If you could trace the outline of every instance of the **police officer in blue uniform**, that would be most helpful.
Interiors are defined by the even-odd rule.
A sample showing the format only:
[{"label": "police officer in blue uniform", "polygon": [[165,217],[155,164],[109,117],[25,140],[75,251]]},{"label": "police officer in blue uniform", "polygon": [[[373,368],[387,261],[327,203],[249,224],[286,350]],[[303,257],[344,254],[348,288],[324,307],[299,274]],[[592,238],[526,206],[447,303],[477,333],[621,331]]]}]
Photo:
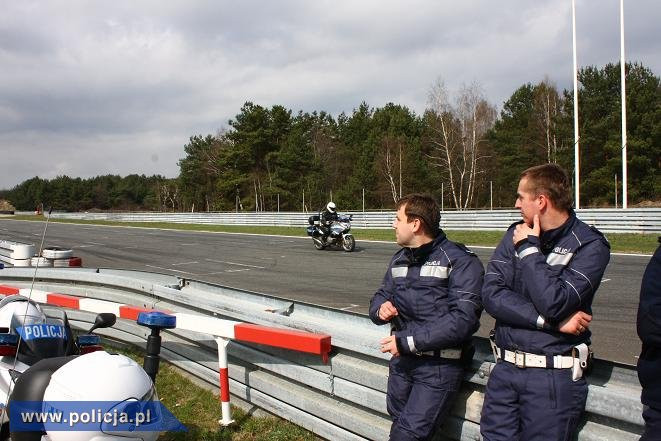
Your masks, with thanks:
[{"label": "police officer in blue uniform", "polygon": [[381,351],[391,353],[387,395],[387,409],[393,420],[389,440],[428,440],[437,424],[448,414],[463,378],[464,365],[472,356],[470,341],[472,335],[478,328],[481,311],[480,292],[483,276],[483,268],[478,258],[464,246],[450,241],[439,227],[440,213],[436,202],[428,195],[412,194],[398,200],[396,218],[393,224],[397,242],[403,248],[394,255],[379,290],[375,293],[369,308],[370,317],[375,324],[391,323],[393,333],[381,341]]},{"label": "police officer in blue uniform", "polygon": [[642,343],[642,350],[638,362],[638,375],[642,388],[641,401],[644,406],[643,417],[645,421],[645,431],[640,441],[656,441],[661,440],[661,246],[659,246],[646,268],[641,285],[640,298],[637,321],[637,331]]},{"label": "police officer in blue uniform", "polygon": [[528,169],[521,174],[515,207],[519,209],[523,220],[511,226],[496,249],[487,267],[482,292],[482,300],[486,311],[496,319],[495,333],[492,338],[492,348],[497,361],[489,376],[481,418],[481,431],[484,441],[565,441],[575,433],[587,399],[587,384],[582,374],[589,362],[591,304],[610,257],[609,244],[600,232],[577,219],[572,209],[570,182],[564,170],[555,164],[546,164]]}]

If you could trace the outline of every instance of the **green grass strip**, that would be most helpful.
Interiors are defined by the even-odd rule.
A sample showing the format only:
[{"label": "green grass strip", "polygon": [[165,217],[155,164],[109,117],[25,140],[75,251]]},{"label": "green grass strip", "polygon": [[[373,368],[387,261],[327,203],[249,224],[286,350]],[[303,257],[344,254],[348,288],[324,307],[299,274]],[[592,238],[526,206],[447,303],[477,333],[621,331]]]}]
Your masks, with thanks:
[{"label": "green grass strip", "polygon": [[[85,220],[51,219],[51,222],[82,224],[141,227],[145,228],[172,229],[190,231],[203,231],[281,235],[306,237],[305,225],[298,227],[252,226],[227,225],[188,224],[165,222],[122,222],[95,220]],[[606,235],[610,242],[612,252],[653,254],[658,244],[659,234],[610,233]],[[451,240],[474,246],[497,246],[505,231],[484,231],[450,230],[446,232]],[[394,241],[394,233],[392,229],[355,229],[351,231],[357,240],[371,240]],[[38,221],[44,221],[43,216],[14,216],[0,219],[8,219]]]},{"label": "green grass strip", "polygon": [[[188,432],[163,432],[157,441],[182,441],[186,440],[215,441],[317,441],[321,440],[310,432],[286,420],[276,417],[260,417],[252,416],[240,408],[232,406],[232,418],[235,422],[225,427],[218,425],[221,414],[219,397],[209,389],[201,387],[169,364],[162,361],[156,378],[156,388],[160,400],[173,415],[187,427]],[[140,347],[128,349],[122,345],[123,349],[113,348],[112,351],[122,353],[133,359],[142,366],[143,360]]]}]

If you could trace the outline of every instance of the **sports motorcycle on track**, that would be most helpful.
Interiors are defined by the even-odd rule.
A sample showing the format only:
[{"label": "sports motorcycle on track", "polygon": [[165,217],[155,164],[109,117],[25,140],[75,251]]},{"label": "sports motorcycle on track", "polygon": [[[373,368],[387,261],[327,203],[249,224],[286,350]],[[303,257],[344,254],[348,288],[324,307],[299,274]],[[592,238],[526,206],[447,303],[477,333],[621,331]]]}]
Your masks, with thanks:
[{"label": "sports motorcycle on track", "polygon": [[340,247],[347,252],[352,252],[355,248],[355,237],[350,233],[351,225],[352,215],[339,215],[337,220],[332,221],[326,231],[321,223],[321,214],[308,217],[309,226],[307,228],[307,234],[312,238],[314,245],[317,250],[321,250],[333,246]]},{"label": "sports motorcycle on track", "polygon": [[45,425],[42,430],[34,430],[34,426],[21,427],[21,420],[15,418],[26,403],[36,403],[39,413],[54,403],[111,403],[115,410],[120,409],[127,412],[131,405],[134,412],[146,403],[158,402],[152,376],[133,360],[121,354],[111,354],[102,349],[99,336],[91,333],[96,329],[115,325],[116,315],[111,313],[98,314],[95,323],[87,333],[74,338],[66,313],[60,309],[48,318],[38,304],[21,295],[11,295],[0,301],[0,425],[0,441],[126,441],[131,440],[154,441],[158,438],[160,430],[153,430],[160,416],[158,410],[150,419],[149,425],[131,426],[120,432],[106,420],[75,430],[52,429]]}]

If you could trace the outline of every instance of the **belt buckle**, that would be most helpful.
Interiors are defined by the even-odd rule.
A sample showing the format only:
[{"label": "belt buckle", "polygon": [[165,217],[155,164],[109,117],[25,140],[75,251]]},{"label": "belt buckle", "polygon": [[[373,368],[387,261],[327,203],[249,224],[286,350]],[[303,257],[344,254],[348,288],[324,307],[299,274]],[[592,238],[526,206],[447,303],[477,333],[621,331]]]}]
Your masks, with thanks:
[{"label": "belt buckle", "polygon": [[514,363],[516,367],[520,368],[524,368],[526,367],[525,362],[525,353],[519,350],[514,350],[515,358]]}]

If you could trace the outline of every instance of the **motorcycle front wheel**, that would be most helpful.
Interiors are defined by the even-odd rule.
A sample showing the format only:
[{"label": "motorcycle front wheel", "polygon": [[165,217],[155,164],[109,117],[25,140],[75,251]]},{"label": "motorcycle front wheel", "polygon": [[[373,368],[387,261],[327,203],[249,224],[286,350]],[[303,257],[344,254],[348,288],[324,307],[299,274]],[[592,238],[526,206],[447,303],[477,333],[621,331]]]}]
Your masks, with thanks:
[{"label": "motorcycle front wheel", "polygon": [[351,235],[347,235],[343,237],[342,249],[343,247],[344,251],[349,252],[353,251],[355,248],[355,240],[353,236]]}]

